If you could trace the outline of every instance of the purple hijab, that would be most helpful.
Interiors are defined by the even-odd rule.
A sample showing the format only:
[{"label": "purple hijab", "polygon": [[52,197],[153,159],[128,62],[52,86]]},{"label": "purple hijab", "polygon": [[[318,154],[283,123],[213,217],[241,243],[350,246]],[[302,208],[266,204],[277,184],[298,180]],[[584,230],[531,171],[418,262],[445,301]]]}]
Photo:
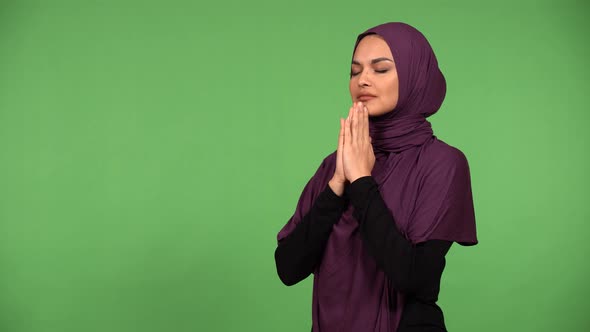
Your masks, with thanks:
[{"label": "purple hijab", "polygon": [[[432,239],[450,240],[466,246],[477,244],[475,221],[468,162],[463,153],[434,136],[430,122],[425,119],[440,108],[446,94],[446,83],[434,53],[426,38],[416,29],[404,23],[395,22],[383,24],[370,29],[358,36],[355,46],[368,34],[377,34],[387,42],[395,61],[399,80],[399,95],[397,107],[392,111],[377,117],[370,117],[370,133],[376,161],[372,174],[379,186],[379,190],[401,233],[414,244]],[[353,208],[350,204],[334,227],[327,243],[321,263],[314,272],[312,317],[314,332],[349,331],[396,331],[403,310],[404,294],[396,291],[365,249],[358,230],[358,223],[352,215]],[[302,192],[295,213],[278,234],[279,241],[290,234],[311,208],[316,198],[334,174],[336,151],[325,158]]]}]

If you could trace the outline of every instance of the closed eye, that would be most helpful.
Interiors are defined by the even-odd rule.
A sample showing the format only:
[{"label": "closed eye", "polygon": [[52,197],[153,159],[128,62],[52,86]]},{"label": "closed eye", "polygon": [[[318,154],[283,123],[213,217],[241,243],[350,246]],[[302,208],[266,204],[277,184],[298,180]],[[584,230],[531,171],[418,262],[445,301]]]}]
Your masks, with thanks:
[{"label": "closed eye", "polygon": [[[375,70],[375,72],[380,73],[385,73],[389,71],[390,70],[386,69],[384,70]],[[355,73],[351,72],[350,75],[351,76],[355,76],[359,74],[360,72]]]}]

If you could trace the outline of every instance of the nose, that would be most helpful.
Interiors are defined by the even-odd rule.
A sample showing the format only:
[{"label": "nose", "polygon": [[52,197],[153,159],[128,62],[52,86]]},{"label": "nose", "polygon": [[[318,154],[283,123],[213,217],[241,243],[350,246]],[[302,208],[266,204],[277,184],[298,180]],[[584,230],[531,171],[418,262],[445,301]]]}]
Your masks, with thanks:
[{"label": "nose", "polygon": [[369,73],[369,71],[367,70],[363,70],[359,75],[358,83],[359,87],[368,86],[370,86]]}]

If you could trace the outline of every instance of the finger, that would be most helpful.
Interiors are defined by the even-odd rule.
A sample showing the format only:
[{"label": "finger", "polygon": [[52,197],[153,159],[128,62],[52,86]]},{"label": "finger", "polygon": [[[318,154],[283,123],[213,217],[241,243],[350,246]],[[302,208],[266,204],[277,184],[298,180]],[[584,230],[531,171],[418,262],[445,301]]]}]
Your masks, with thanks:
[{"label": "finger", "polygon": [[352,139],[354,143],[360,143],[361,136],[359,131],[360,127],[359,126],[361,118],[360,109],[360,103],[359,103],[355,105],[355,109],[353,121],[352,126]]},{"label": "finger", "polygon": [[346,132],[347,134],[348,143],[352,143],[353,141],[353,122],[356,109],[355,110],[356,105],[353,105],[351,114],[350,115],[349,121],[347,125],[347,127],[348,131]]},{"label": "finger", "polygon": [[363,106],[363,136],[366,140],[366,141],[370,143],[369,128],[369,123],[368,110],[366,106]]},{"label": "finger", "polygon": [[338,142],[338,149],[340,150],[343,145],[344,141],[344,121],[341,117],[340,120],[340,128]]},{"label": "finger", "polygon": [[365,144],[366,138],[364,135],[364,104],[360,103],[359,105],[358,112],[358,122],[357,126],[358,140],[359,144]]},{"label": "finger", "polygon": [[344,121],[344,140],[343,145],[346,146],[350,145],[351,141],[352,141],[351,130],[351,123],[353,114],[352,111],[348,118]]}]

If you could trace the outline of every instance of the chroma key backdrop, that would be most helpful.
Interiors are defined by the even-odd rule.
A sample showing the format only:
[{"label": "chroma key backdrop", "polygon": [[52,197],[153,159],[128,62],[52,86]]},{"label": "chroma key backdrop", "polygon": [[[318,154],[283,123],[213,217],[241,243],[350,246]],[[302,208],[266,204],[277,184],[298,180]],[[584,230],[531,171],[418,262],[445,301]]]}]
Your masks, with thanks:
[{"label": "chroma key backdrop", "polygon": [[280,283],[273,260],[277,234],[293,213],[301,191],[324,157],[336,150],[340,117],[346,117],[351,103],[348,87],[351,55],[356,36],[371,26],[392,21],[406,22],[418,28],[430,41],[447,82],[447,96],[440,110],[430,118],[436,137],[462,150],[469,161],[479,244],[473,247],[451,246],[442,279],[439,303],[449,331],[590,331],[588,308],[590,270],[588,262],[590,221],[589,188],[590,116],[588,102],[590,67],[588,1],[349,1],[140,1],[0,0],[0,332],[79,332],[310,331],[313,275],[291,288]]}]

